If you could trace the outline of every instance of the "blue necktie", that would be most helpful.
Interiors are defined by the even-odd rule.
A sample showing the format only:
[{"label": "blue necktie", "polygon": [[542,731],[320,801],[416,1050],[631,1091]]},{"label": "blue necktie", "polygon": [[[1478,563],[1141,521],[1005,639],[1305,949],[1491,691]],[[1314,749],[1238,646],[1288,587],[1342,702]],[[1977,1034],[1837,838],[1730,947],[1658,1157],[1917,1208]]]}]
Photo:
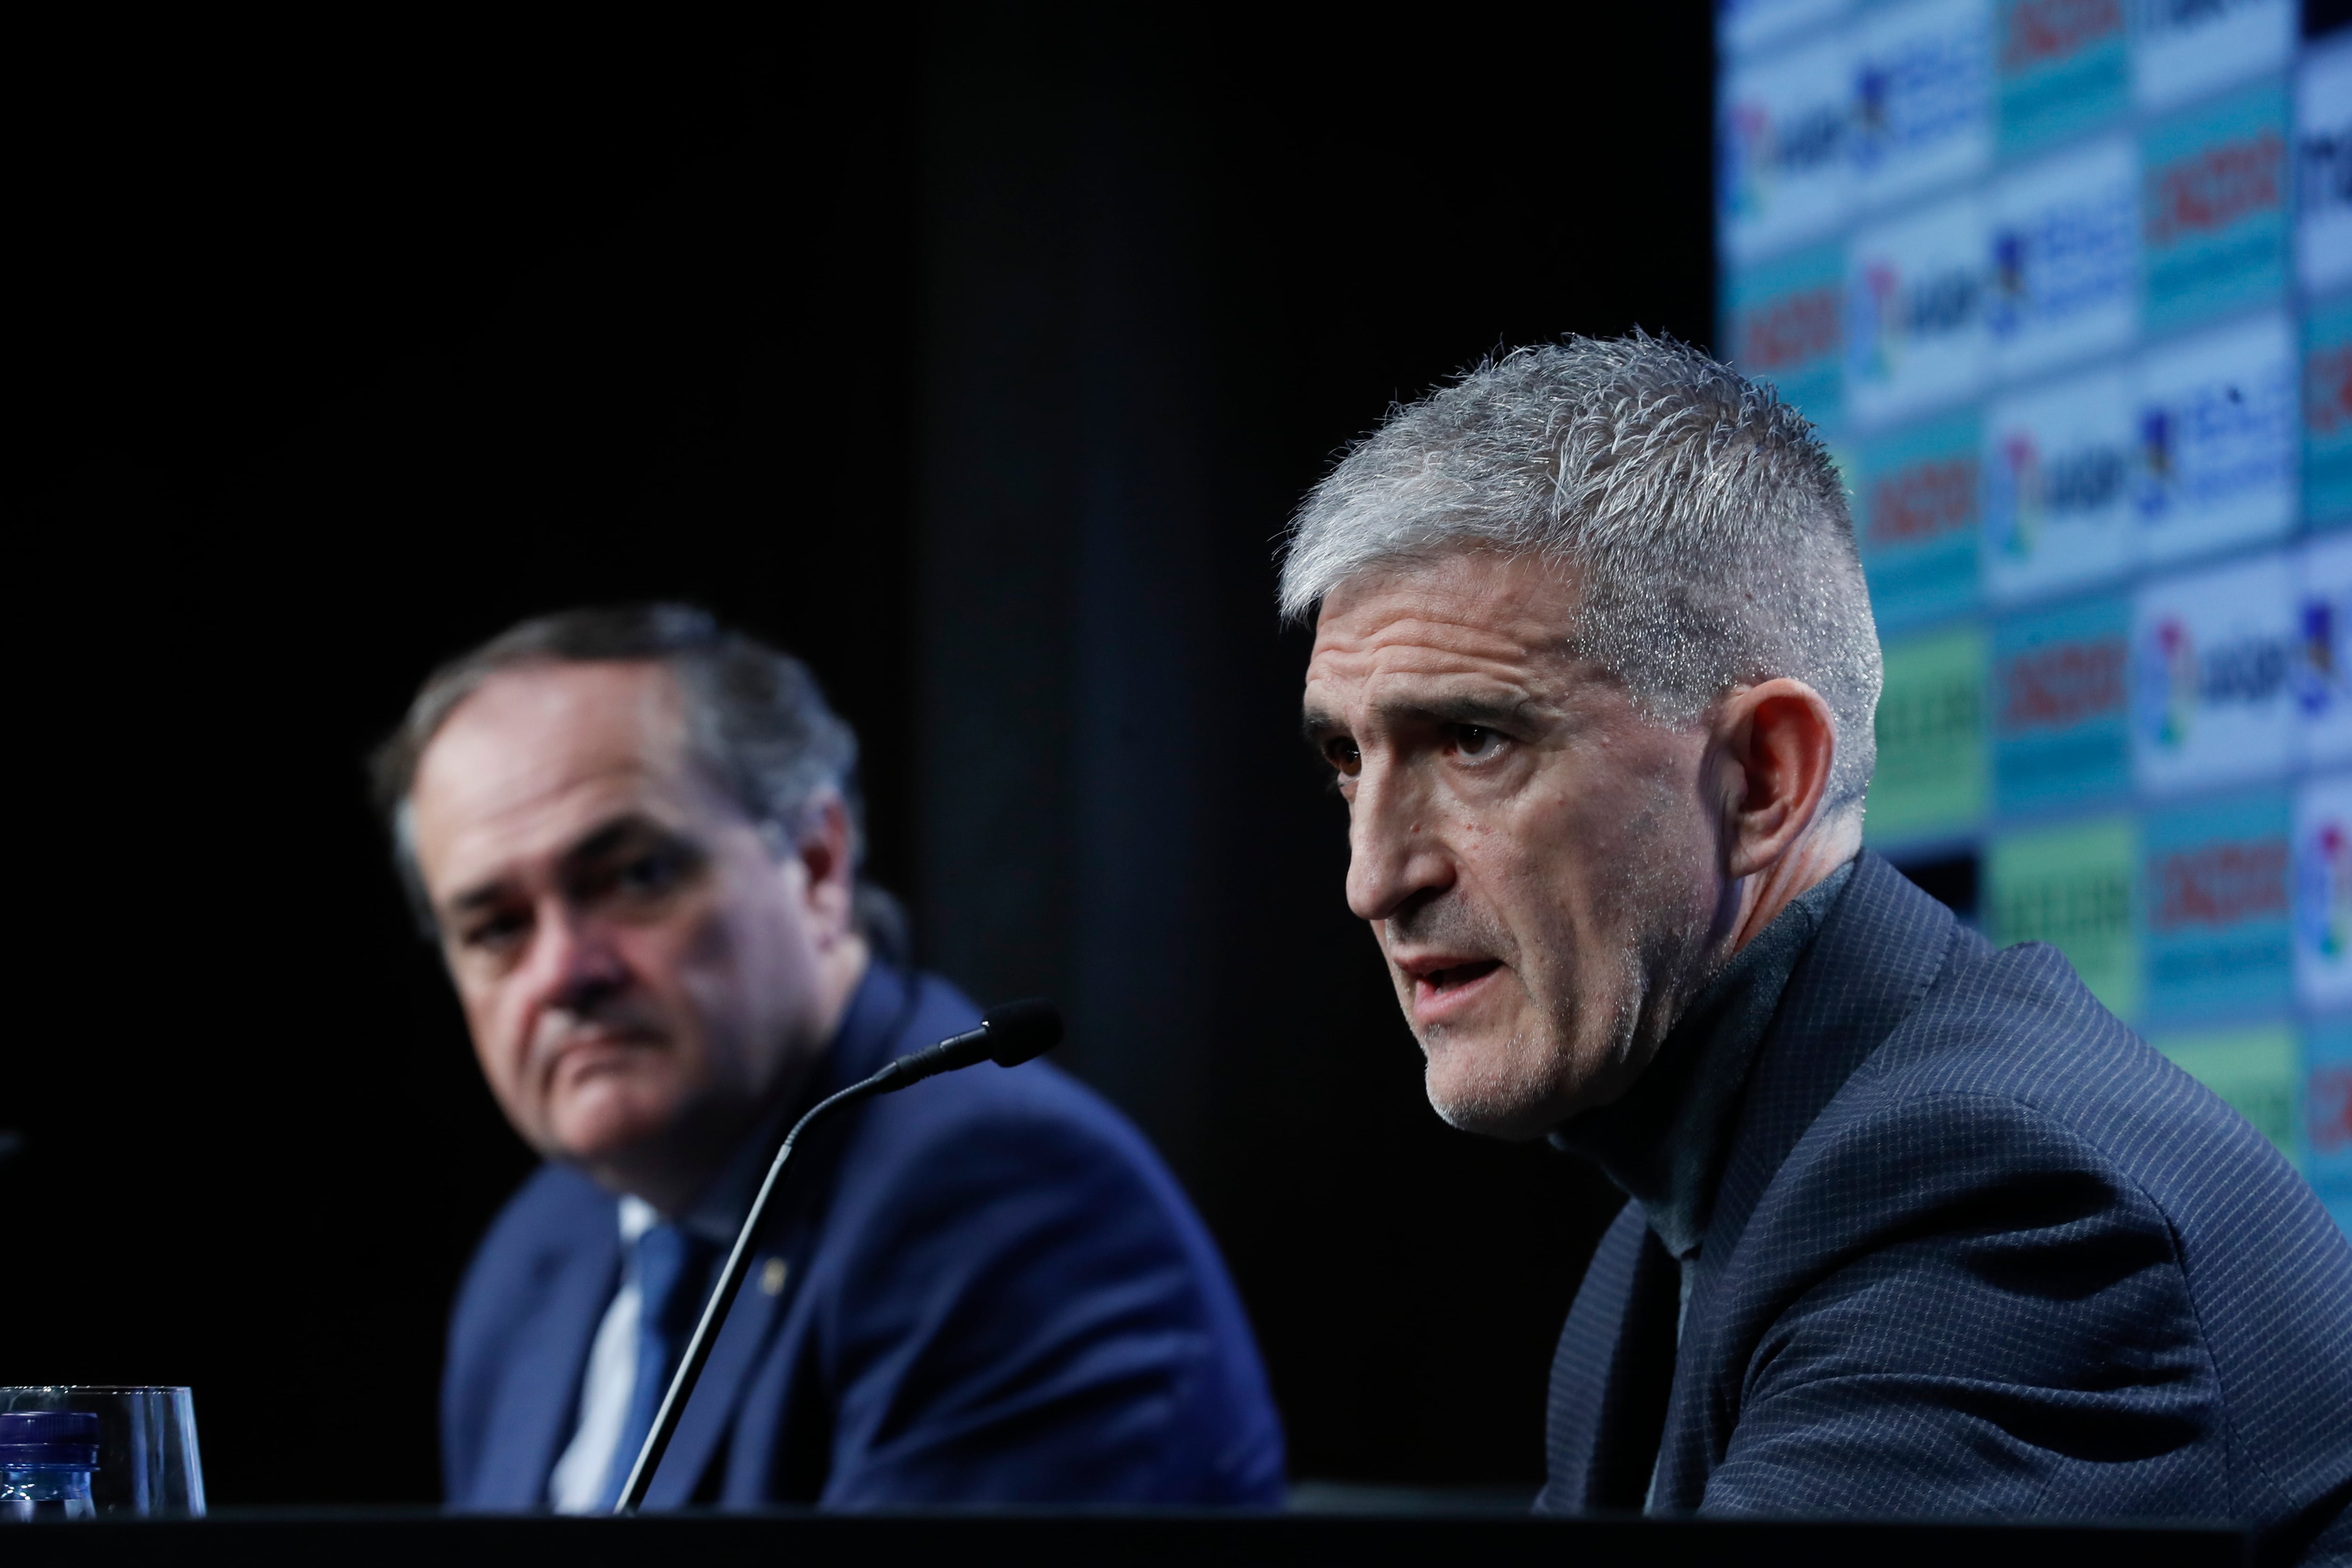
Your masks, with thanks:
[{"label": "blue necktie", "polygon": [[662,1398],[697,1316],[713,1248],[710,1244],[666,1222],[651,1226],[635,1239],[634,1259],[641,1301],[635,1377],[627,1417],[614,1454],[605,1486],[606,1507],[617,1503],[635,1458],[653,1426]]}]

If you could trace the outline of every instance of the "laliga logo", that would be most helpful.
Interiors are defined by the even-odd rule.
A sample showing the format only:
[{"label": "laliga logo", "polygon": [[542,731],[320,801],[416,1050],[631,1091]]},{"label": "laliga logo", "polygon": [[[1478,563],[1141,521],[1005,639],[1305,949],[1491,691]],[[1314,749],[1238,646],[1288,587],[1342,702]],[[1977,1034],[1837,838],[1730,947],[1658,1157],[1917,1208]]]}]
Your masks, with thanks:
[{"label": "laliga logo", "polygon": [[2166,616],[2150,629],[2141,658],[2138,683],[2138,717],[2145,732],[2158,744],[2176,750],[2187,742],[2199,699],[2199,668],[2193,638],[2187,626],[2176,616]]},{"label": "laliga logo", "polygon": [[1988,523],[2004,554],[2021,560],[2032,557],[2041,539],[2044,511],[2040,455],[2031,434],[2020,431],[2007,436],[2000,443],[1999,459],[1988,471],[1985,510]]},{"label": "laliga logo", "polygon": [[2342,963],[2352,948],[2352,833],[2342,819],[2330,816],[2320,820],[2303,845],[2298,871],[2301,934],[2309,950],[2330,964]]},{"label": "laliga logo", "polygon": [[2295,661],[2294,684],[2298,705],[2307,717],[2318,717],[2334,702],[2342,700],[2352,684],[2352,672],[2347,671],[2338,648],[2344,630],[2339,606],[2325,596],[2313,596],[2305,600],[2300,619],[2299,656]]},{"label": "laliga logo", "polygon": [[2171,411],[2160,406],[2143,409],[2140,419],[2140,461],[2139,510],[2144,517],[2154,519],[2168,509],[2175,475],[2175,429]]},{"label": "laliga logo", "polygon": [[1871,380],[1885,380],[1892,374],[1899,356],[1904,328],[1900,278],[1895,267],[1884,261],[1873,261],[1864,267],[1853,285],[1850,305],[1851,331],[1850,358],[1856,374]]},{"label": "laliga logo", "polygon": [[1727,210],[1737,216],[1751,216],[1766,208],[1770,197],[1773,133],[1771,116],[1764,107],[1752,101],[1734,103],[1727,111],[1722,174],[1723,196]]},{"label": "laliga logo", "polygon": [[2003,227],[1996,233],[1993,247],[1992,288],[1988,314],[1991,331],[2002,338],[2013,337],[2022,326],[2028,294],[2025,236],[2013,227]]}]

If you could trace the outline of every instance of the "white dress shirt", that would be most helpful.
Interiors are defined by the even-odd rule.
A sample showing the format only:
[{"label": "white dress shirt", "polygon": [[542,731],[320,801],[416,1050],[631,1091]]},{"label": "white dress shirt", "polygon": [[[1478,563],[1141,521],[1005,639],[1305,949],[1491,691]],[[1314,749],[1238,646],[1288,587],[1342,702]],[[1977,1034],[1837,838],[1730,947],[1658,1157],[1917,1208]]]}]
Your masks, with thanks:
[{"label": "white dress shirt", "polygon": [[635,1456],[616,1454],[635,1389],[642,1302],[635,1243],[659,1218],[656,1209],[638,1197],[624,1195],[618,1202],[618,1224],[624,1260],[621,1284],[598,1329],[585,1369],[574,1436],[551,1474],[548,1502],[558,1513],[586,1514],[606,1511],[614,1468],[633,1463]]}]

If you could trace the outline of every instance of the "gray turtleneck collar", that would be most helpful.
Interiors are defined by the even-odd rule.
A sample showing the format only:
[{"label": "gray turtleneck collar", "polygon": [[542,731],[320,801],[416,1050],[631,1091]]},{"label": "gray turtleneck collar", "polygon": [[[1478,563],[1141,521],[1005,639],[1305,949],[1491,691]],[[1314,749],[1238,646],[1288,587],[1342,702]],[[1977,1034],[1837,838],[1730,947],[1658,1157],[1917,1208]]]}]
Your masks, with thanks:
[{"label": "gray turtleneck collar", "polygon": [[1693,1262],[1707,1225],[1736,1110],[1756,1053],[1794,968],[1854,869],[1851,859],[1794,900],[1718,971],[1673,1028],[1650,1067],[1620,1100],[1572,1118],[1550,1135],[1555,1146],[1592,1160],[1643,1208],[1646,1222],[1682,1268],[1685,1306]]}]

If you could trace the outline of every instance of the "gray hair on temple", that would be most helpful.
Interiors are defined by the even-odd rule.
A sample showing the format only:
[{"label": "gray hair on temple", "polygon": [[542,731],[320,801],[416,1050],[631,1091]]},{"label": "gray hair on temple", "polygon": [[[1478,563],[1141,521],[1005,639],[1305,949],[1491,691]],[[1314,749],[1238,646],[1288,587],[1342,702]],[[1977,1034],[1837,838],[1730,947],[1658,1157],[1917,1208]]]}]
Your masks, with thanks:
[{"label": "gray hair on temple", "polygon": [[1300,506],[1288,532],[1279,587],[1285,617],[1304,620],[1339,584],[1367,569],[1404,566],[1466,549],[1542,558],[1570,567],[1580,583],[1582,605],[1568,647],[1612,672],[1658,722],[1685,724],[1735,687],[1782,677],[1803,680],[1824,698],[1837,726],[1837,752],[1822,814],[1859,807],[1874,765],[1873,718],[1883,681],[1882,660],[1841,479],[1811,425],[1772,393],[1687,345],[1640,333],[1610,341],[1578,337],[1493,358],[1419,403],[1395,408],[1379,429],[1351,448]]}]

